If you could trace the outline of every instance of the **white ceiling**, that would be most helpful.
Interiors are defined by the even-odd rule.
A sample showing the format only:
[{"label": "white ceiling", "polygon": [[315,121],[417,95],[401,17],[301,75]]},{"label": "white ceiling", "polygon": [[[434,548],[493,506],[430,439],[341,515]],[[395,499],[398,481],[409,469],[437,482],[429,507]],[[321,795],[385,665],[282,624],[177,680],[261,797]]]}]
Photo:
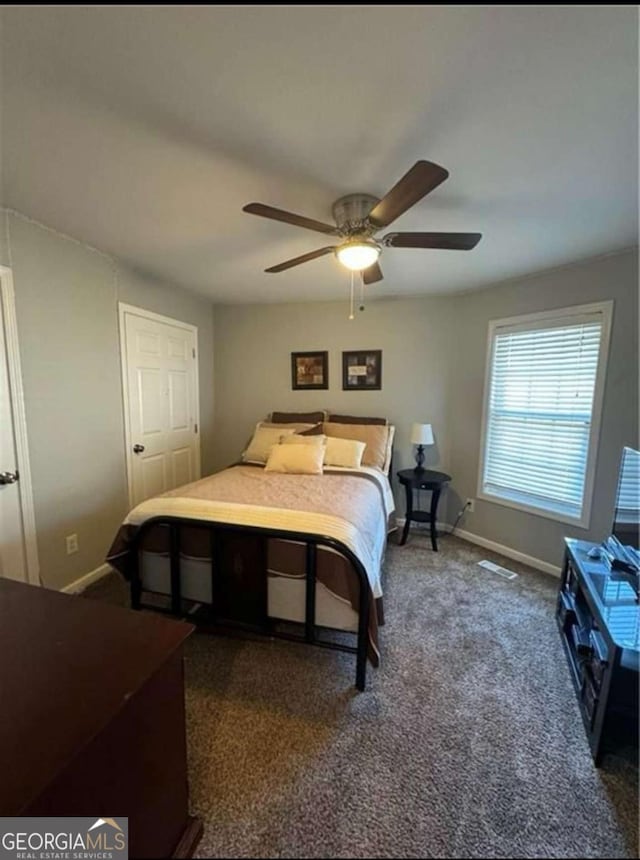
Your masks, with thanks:
[{"label": "white ceiling", "polygon": [[302,7],[145,7],[5,6],[2,10],[3,88],[2,135],[3,204],[152,273],[225,302],[343,298],[349,276],[331,256],[279,274],[263,274],[264,268],[327,244],[325,236],[242,213],[243,204],[256,200],[330,222],[331,202],[345,193],[362,190],[381,197],[419,157],[434,161],[449,169],[451,178],[392,225],[394,230],[479,231],[485,237],[473,252],[384,249],[381,261],[386,280],[368,289],[377,295],[407,295],[464,290],[637,244],[637,7],[470,6]]}]

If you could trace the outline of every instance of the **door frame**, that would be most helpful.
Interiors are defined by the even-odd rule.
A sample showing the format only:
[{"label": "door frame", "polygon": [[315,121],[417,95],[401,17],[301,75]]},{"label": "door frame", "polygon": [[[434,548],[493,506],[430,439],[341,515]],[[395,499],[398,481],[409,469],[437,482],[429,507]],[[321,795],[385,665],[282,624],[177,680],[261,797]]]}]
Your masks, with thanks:
[{"label": "door frame", "polygon": [[126,342],[126,328],[125,317],[127,313],[153,321],[163,323],[190,331],[194,335],[196,352],[195,359],[195,392],[196,396],[195,413],[195,419],[198,429],[196,436],[196,473],[199,478],[201,474],[201,432],[200,409],[199,368],[199,355],[198,330],[197,326],[156,313],[149,310],[118,301],[120,353],[125,439],[125,455],[129,506],[133,505],[133,490],[132,445],[129,410],[129,393]]},{"label": "door frame", "polygon": [[0,323],[4,320],[3,331],[7,360],[12,419],[17,462],[19,473],[18,487],[21,509],[27,583],[40,586],[40,569],[37,544],[35,516],[28,442],[26,415],[19,346],[12,268],[0,265],[0,298],[2,306],[2,316]]}]

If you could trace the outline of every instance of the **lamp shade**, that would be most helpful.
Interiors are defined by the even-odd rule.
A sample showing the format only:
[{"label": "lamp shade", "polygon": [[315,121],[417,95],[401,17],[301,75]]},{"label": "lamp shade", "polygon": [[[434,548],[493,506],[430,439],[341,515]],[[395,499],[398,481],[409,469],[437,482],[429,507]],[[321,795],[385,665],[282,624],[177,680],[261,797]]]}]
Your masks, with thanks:
[{"label": "lamp shade", "polygon": [[414,423],[412,426],[411,437],[411,443],[417,445],[434,445],[434,439],[431,425],[429,424]]}]

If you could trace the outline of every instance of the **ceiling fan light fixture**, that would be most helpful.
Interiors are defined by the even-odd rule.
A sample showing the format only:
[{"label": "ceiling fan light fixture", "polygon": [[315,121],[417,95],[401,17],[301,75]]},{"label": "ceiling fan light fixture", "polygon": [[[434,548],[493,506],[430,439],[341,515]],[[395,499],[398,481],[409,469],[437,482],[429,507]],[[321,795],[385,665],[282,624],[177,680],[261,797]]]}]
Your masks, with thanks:
[{"label": "ceiling fan light fixture", "polygon": [[347,268],[353,271],[361,271],[367,269],[377,261],[381,250],[381,246],[373,240],[365,239],[354,239],[344,243],[337,248],[335,253],[339,261]]}]

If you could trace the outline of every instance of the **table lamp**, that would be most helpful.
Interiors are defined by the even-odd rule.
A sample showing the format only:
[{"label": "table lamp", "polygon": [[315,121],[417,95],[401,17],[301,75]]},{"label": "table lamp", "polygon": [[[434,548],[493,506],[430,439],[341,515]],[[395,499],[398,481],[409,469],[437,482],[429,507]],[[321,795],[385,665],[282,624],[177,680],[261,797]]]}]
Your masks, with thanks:
[{"label": "table lamp", "polygon": [[417,445],[416,458],[416,464],[415,471],[418,472],[424,471],[423,467],[424,459],[424,446],[434,444],[434,439],[431,424],[414,423],[412,426],[411,437],[411,443]]}]

